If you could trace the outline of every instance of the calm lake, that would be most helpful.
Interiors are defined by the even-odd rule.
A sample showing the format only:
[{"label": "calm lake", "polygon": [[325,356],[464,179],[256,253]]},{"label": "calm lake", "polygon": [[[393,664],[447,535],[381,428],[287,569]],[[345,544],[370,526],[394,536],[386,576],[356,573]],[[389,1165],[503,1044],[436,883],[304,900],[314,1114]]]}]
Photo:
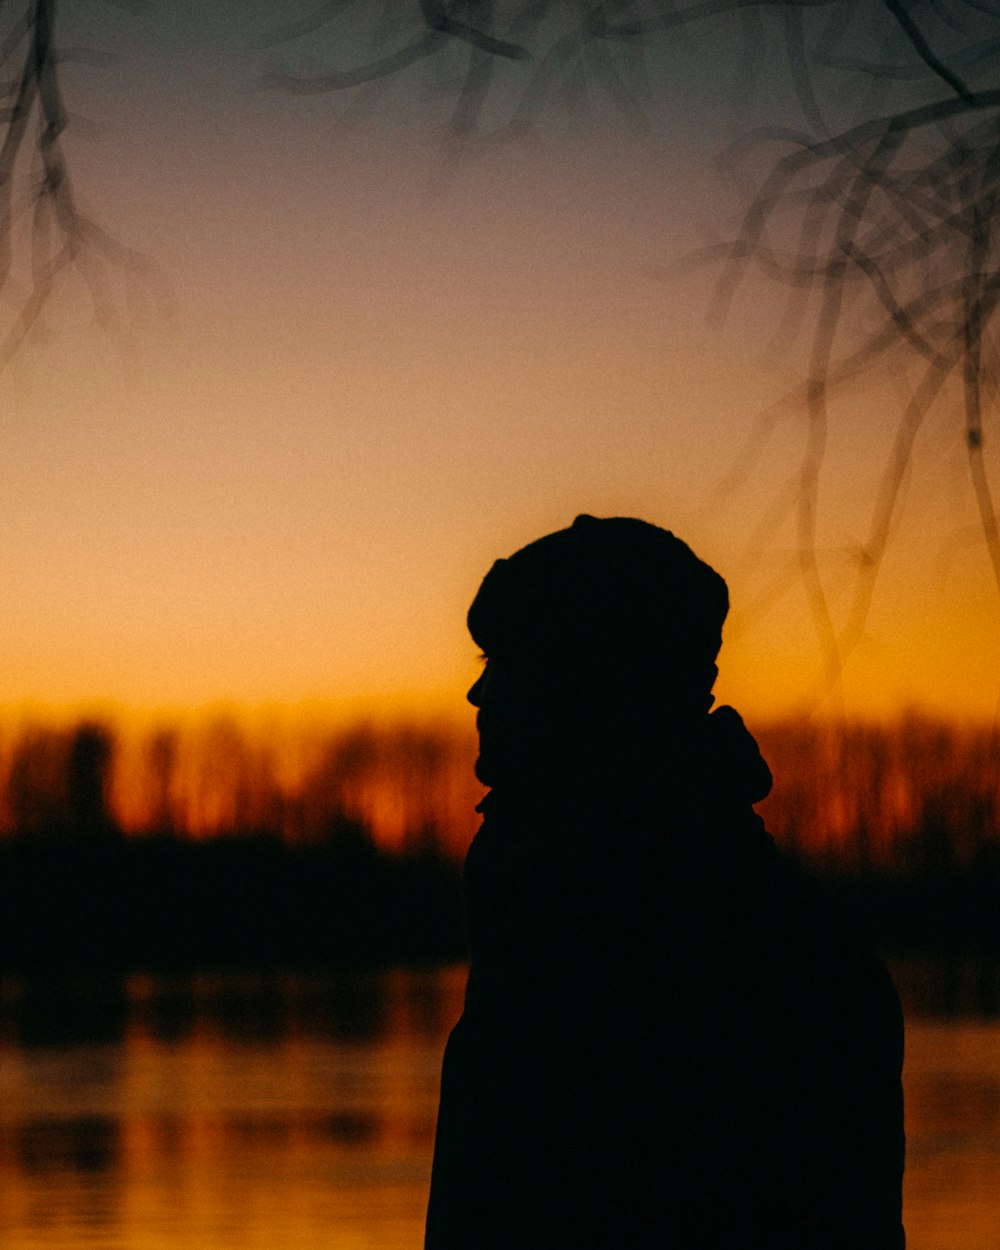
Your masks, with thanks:
[{"label": "calm lake", "polygon": [[[6,1250],[254,1250],[417,1250],[421,1245],[441,1054],[446,1034],[462,1008],[463,968],[345,975],[131,976],[120,981],[0,982],[0,1242]],[[908,1019],[906,1082],[909,1152],[906,1200],[910,1250],[996,1250],[1000,1243],[1000,966],[996,961],[935,959],[891,962]]]}]

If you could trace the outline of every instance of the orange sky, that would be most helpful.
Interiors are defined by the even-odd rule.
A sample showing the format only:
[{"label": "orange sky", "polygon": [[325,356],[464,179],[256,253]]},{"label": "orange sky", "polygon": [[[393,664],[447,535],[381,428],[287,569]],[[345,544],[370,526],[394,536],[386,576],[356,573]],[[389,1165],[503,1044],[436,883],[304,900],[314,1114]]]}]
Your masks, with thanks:
[{"label": "orange sky", "polygon": [[[709,164],[726,132],[711,113],[712,81],[689,51],[657,136],[632,136],[607,124],[587,137],[555,130],[541,143],[487,152],[443,178],[441,138],[430,123],[388,106],[351,131],[334,125],[340,101],[241,91],[260,64],[232,39],[236,16],[209,25],[192,0],[165,13],[102,19],[122,59],[108,70],[71,69],[68,101],[98,126],[69,136],[82,198],[121,239],[157,260],[174,289],[174,318],[128,320],[121,335],[95,328],[82,293],[70,286],[0,385],[4,452],[0,462],[0,560],[5,596],[0,709],[182,710],[215,705],[459,709],[476,666],[463,612],[491,560],[584,512],[638,515],[672,528],[727,577],[734,605],[717,693],[757,718],[814,706],[821,652],[794,568],[792,516],[769,530],[764,524],[796,473],[804,426],[794,415],[779,425],[767,456],[737,493],[713,495],[759,411],[799,375],[794,352],[775,367],[760,360],[776,295],[750,288],[722,331],[706,325],[707,278],[660,282],[653,268],[731,229],[743,194]],[[999,600],[976,529],[954,400],[932,417],[919,445],[864,641],[844,673],[847,710],[884,717],[911,706],[960,717],[993,717],[1000,697]],[[837,620],[846,621],[847,587],[891,435],[897,395],[877,380],[837,403],[823,490],[820,547]]]}]

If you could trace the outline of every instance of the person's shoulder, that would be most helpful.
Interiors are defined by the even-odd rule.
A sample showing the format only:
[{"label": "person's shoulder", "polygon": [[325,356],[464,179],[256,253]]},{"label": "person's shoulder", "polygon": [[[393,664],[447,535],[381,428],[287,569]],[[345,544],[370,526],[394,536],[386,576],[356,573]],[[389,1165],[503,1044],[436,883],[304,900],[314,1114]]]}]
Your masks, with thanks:
[{"label": "person's shoulder", "polygon": [[773,949],[781,952],[781,960],[809,996],[823,1000],[831,1011],[868,1020],[881,1019],[886,1030],[901,1033],[901,1013],[896,989],[885,967],[860,924],[832,886],[816,877],[786,853],[778,852],[769,875],[769,888],[765,897],[767,922],[771,929]]}]

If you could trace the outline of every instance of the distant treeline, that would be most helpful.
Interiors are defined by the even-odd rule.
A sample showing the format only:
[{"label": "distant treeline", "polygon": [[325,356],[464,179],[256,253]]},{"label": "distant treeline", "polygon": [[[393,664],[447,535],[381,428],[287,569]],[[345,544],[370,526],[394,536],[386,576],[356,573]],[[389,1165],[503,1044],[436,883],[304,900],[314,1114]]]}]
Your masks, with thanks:
[{"label": "distant treeline", "polygon": [[757,738],[776,778],[773,793],[759,808],[773,837],[818,869],[837,874],[908,876],[1000,868],[1000,734],[996,727],[951,724],[910,715],[889,726],[859,724],[842,726],[783,723],[760,727]]},{"label": "distant treeline", "polygon": [[[133,969],[363,965],[458,960],[465,953],[458,863],[477,822],[473,736],[450,726],[370,725],[263,733],[229,718],[195,727],[119,732],[109,723],[26,727],[6,735],[0,748],[0,971],[89,967]],[[773,835],[824,875],[883,949],[1000,949],[1000,837],[998,833],[998,745],[994,732],[909,718],[892,727],[756,726],[776,779],[775,792],[760,808]]]},{"label": "distant treeline", "polygon": [[123,730],[107,722],[89,721],[63,726],[32,724],[10,729],[0,738],[0,836],[63,841],[150,837],[185,841],[267,835],[291,846],[317,847],[337,842],[345,829],[362,829],[381,850],[409,852],[430,846],[458,858],[463,852],[476,826],[475,806],[484,793],[472,774],[476,746],[470,733],[445,724],[376,724],[363,722],[337,727],[309,725],[248,725],[231,716],[217,716],[198,723]]},{"label": "distant treeline", "polygon": [[[198,724],[123,730],[91,720],[68,726],[22,725],[0,735],[0,835],[20,839],[94,842],[124,837],[187,840],[267,836],[291,847],[333,846],[347,829],[360,830],[382,851],[409,853],[429,848],[446,856],[461,857],[476,826],[475,806],[482,793],[471,772],[476,751],[473,732],[447,724],[355,724],[343,726],[262,726],[241,723],[235,716],[218,716]],[[967,868],[1000,856],[1000,737],[995,729],[944,723],[911,715],[890,726],[856,725],[841,727],[794,722],[752,726],[776,777],[773,794],[760,809],[774,838],[825,871],[902,874]]]}]

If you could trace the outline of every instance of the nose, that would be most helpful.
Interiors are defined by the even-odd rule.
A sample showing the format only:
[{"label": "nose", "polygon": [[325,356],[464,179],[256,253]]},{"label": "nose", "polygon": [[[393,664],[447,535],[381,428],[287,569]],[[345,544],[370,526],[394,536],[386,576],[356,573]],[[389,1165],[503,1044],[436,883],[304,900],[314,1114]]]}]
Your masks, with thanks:
[{"label": "nose", "polygon": [[473,706],[479,708],[482,703],[482,696],[486,678],[486,670],[485,667],[483,671],[467,692],[466,697],[469,703]]}]

